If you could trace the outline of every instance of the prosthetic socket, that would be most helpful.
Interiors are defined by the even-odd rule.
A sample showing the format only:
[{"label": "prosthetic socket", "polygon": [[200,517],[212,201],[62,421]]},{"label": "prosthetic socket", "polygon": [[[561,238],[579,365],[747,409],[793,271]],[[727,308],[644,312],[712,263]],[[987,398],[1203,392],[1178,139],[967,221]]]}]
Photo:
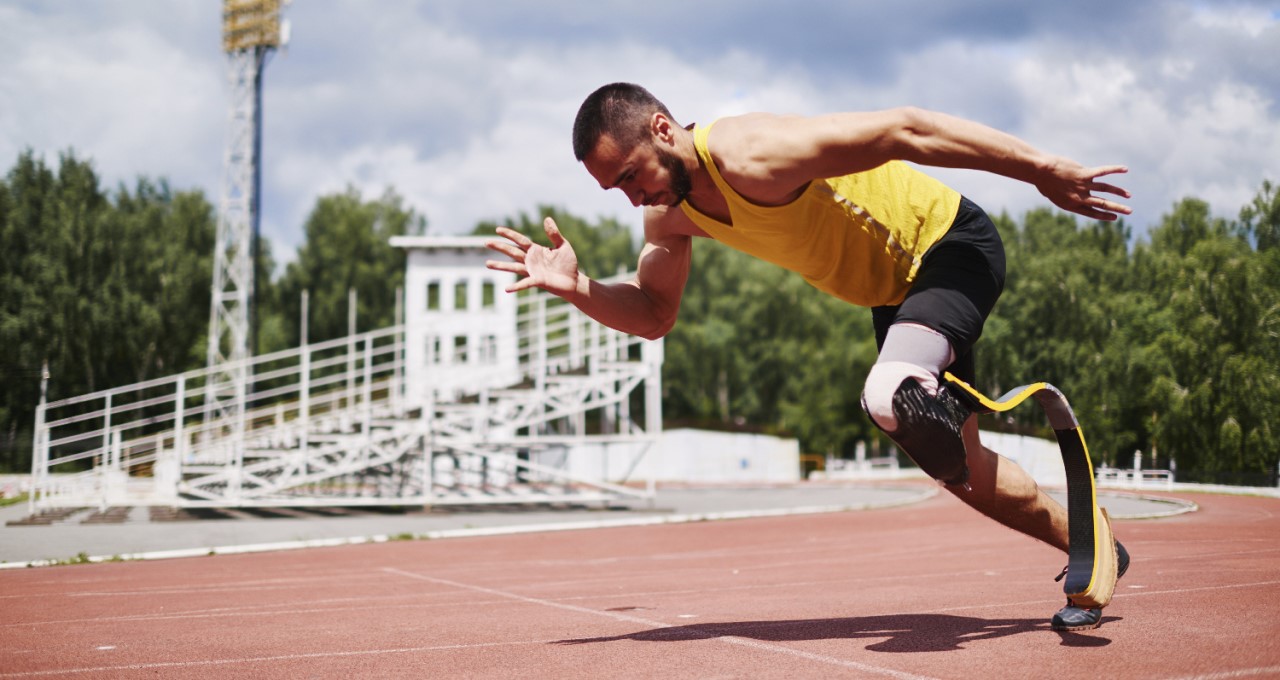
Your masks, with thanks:
[{"label": "prosthetic socket", "polygon": [[967,484],[969,473],[961,429],[971,411],[944,386],[940,386],[933,395],[913,377],[905,377],[892,395],[892,411],[897,423],[893,431],[887,430],[877,419],[867,404],[867,398],[864,393],[863,406],[879,429],[883,431],[931,477],[947,485],[963,486]]}]

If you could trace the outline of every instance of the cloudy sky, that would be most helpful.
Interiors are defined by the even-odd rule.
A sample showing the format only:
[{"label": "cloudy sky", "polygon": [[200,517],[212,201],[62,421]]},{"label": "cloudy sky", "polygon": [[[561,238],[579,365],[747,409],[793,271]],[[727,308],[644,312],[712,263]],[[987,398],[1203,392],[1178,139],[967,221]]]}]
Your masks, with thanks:
[{"label": "cloudy sky", "polygon": [[[666,102],[683,124],[754,110],[805,114],[916,105],[979,120],[1088,165],[1123,163],[1131,170],[1120,182],[1134,192],[1132,226],[1140,235],[1183,196],[1202,197],[1218,215],[1233,217],[1267,179],[1280,180],[1280,0],[1082,0],[1045,3],[1022,0],[802,0],[496,1],[454,0],[297,0],[285,10],[293,42],[266,67],[262,226],[280,260],[289,260],[302,239],[302,224],[318,196],[353,186],[372,199],[392,187],[429,222],[429,231],[446,235],[552,203],[589,218],[608,215],[636,225],[640,217],[619,192],[603,193],[572,158],[569,134],[577,104],[596,86],[618,80],[640,81]],[[0,168],[10,168],[22,149],[32,149],[52,166],[66,148],[92,160],[108,188],[144,175],[167,178],[176,189],[200,188],[217,203],[228,122],[227,60],[220,47],[220,2],[213,0],[0,0]],[[1021,212],[1045,204],[1033,187],[973,171],[937,171],[939,176],[992,211]]]}]

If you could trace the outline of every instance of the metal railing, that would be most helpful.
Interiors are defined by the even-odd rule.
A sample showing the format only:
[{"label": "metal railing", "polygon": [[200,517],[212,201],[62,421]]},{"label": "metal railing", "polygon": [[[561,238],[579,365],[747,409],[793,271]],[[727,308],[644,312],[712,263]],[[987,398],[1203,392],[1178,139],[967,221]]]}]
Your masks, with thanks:
[{"label": "metal railing", "polygon": [[402,328],[398,326],[248,359],[250,379],[242,412],[243,439],[227,436],[238,429],[218,416],[207,395],[225,387],[216,382],[226,372],[203,369],[38,405],[33,460],[33,503],[64,498],[97,498],[108,504],[124,499],[127,481],[146,479],[161,489],[182,475],[246,464],[286,448],[305,448],[311,432],[350,430],[377,417],[403,416]]},{"label": "metal railing", "polygon": [[[247,359],[249,379],[238,424],[221,417],[210,397],[233,387],[217,382],[229,371],[203,369],[37,405],[33,460],[31,510],[72,505],[164,504],[177,505],[250,505],[321,502],[328,498],[350,502],[432,502],[437,497],[431,456],[445,452],[512,468],[511,478],[550,480],[554,474],[509,453],[532,443],[575,442],[590,436],[651,443],[661,428],[658,385],[662,346],[604,328],[558,298],[538,292],[522,296],[517,320],[518,376],[477,372],[471,390],[457,403],[412,404],[405,396],[404,326],[396,326]],[[395,470],[399,492],[393,497],[369,493],[368,470]],[[643,425],[632,418],[630,395],[645,384]],[[590,482],[563,475],[566,485]],[[624,486],[607,491],[625,494]]]}]

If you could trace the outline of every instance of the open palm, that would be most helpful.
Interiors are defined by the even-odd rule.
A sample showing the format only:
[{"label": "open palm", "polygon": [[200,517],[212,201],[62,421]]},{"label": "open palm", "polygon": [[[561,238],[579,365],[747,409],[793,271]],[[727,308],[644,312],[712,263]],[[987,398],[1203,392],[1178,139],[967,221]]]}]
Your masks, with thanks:
[{"label": "open palm", "polygon": [[559,296],[573,293],[577,288],[579,271],[576,255],[570,243],[562,236],[553,220],[548,216],[544,221],[544,230],[551,242],[551,247],[540,245],[522,234],[506,227],[498,227],[497,234],[507,240],[491,240],[486,242],[486,248],[510,257],[510,261],[487,261],[486,266],[491,269],[515,273],[519,279],[506,291],[513,292],[537,286]]}]

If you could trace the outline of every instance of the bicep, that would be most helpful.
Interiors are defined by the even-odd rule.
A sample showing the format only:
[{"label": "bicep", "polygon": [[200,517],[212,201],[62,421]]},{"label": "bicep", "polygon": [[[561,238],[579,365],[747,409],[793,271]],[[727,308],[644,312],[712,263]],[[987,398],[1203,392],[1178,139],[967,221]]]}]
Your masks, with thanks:
[{"label": "bicep", "polygon": [[691,263],[692,238],[675,230],[676,223],[681,219],[687,219],[677,207],[657,216],[647,217],[645,229],[646,235],[633,285],[637,286],[649,301],[657,318],[661,319],[664,327],[668,329],[675,323]]},{"label": "bicep", "polygon": [[841,113],[809,117],[760,114],[740,117],[725,131],[716,150],[724,157],[727,173],[742,183],[748,195],[769,187],[780,190],[797,187],[814,180],[841,176],[872,169],[903,156],[903,144],[910,127],[911,109],[894,109],[886,111]]}]

